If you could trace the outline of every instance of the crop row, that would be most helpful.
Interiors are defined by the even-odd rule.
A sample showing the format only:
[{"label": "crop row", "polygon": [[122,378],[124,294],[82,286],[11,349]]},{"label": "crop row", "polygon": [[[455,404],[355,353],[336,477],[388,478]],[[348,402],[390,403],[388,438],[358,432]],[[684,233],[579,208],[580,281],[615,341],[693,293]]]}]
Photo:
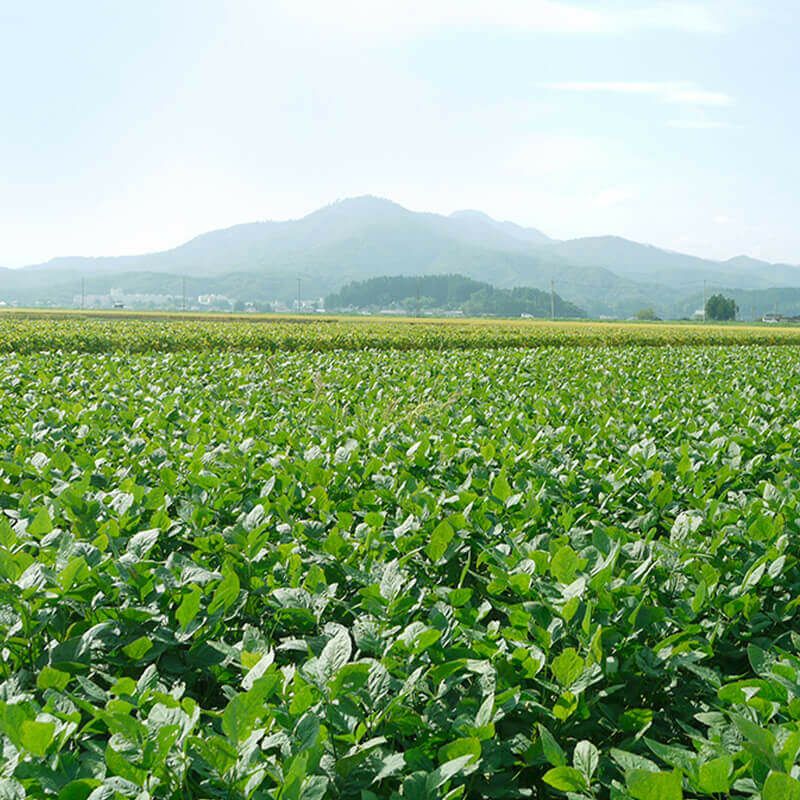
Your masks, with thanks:
[{"label": "crop row", "polygon": [[797,798],[800,791],[800,638],[796,632],[800,585],[800,397],[796,390],[800,356],[795,348],[708,348],[580,348],[424,353],[235,353],[6,355],[0,363],[0,734],[0,797],[82,798],[478,798],[551,797],[674,800],[683,797]]},{"label": "crop row", "polygon": [[318,351],[374,349],[417,350],[526,348],[548,346],[795,345],[800,344],[800,328],[766,326],[558,322],[494,320],[452,320],[444,321],[323,318],[317,319],[258,317],[253,319],[173,318],[132,317],[98,318],[76,314],[60,316],[8,314],[0,315],[0,352],[31,353],[56,350],[86,352],[263,351]]}]

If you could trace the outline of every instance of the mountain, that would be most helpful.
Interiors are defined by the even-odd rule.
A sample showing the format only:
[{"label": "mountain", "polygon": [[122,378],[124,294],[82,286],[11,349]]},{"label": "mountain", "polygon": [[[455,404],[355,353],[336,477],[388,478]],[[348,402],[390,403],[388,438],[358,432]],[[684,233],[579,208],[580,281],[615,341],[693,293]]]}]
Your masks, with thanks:
[{"label": "mountain", "polygon": [[468,237],[481,237],[484,244],[490,244],[493,238],[491,234],[495,233],[495,240],[508,244],[509,238],[516,240],[521,244],[534,245],[543,245],[555,241],[538,230],[520,226],[512,222],[495,220],[483,212],[474,210],[463,210],[452,213],[449,218],[455,225],[461,234]]},{"label": "mountain", "polygon": [[723,286],[741,290],[762,290],[783,286],[800,288],[800,268],[786,264],[772,264],[741,256],[721,263],[610,236],[555,241],[538,230],[494,219],[477,210],[459,211],[448,216],[411,211],[389,200],[368,196],[340,200],[297,220],[252,222],[206,233],[170,250],[133,256],[89,258],[66,257],[14,270],[0,270],[0,301],[37,305],[72,305],[81,292],[104,296],[113,288],[132,294],[149,294],[156,298],[182,293],[184,280],[189,294],[214,293],[241,300],[290,302],[297,294],[297,277],[305,297],[319,297],[339,289],[348,282],[377,276],[459,274],[502,288],[529,287],[549,291],[552,281],[562,298],[585,309],[592,315],[628,316],[644,306],[651,306],[663,317],[682,316],[706,283],[709,292]]},{"label": "mountain", "polygon": [[693,285],[702,287],[703,281],[721,286],[737,286],[743,288],[765,288],[779,283],[800,284],[800,268],[757,261],[743,256],[722,262],[713,261],[611,236],[576,239],[554,243],[543,249],[573,265],[604,267],[635,281],[654,281],[670,288],[687,289]]}]

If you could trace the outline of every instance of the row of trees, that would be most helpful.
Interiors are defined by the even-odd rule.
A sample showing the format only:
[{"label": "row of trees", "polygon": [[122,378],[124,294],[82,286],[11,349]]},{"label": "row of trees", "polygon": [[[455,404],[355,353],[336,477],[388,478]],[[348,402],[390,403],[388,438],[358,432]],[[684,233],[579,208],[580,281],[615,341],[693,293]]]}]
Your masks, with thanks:
[{"label": "row of trees", "polygon": [[708,298],[705,307],[705,318],[717,321],[735,320],[738,312],[739,308],[734,299],[728,298],[721,294],[716,294]]},{"label": "row of trees", "polygon": [[553,313],[559,317],[587,317],[587,312],[557,295],[527,287],[503,289],[457,274],[444,275],[406,276],[388,276],[352,282],[325,298],[325,307],[330,310],[343,309],[376,310],[391,308],[413,313],[433,309],[454,311],[459,310],[468,315],[518,316],[549,317]]},{"label": "row of trees", "polygon": [[[721,294],[716,294],[709,297],[704,308],[705,320],[724,321],[735,320],[740,309],[734,299],[728,298]],[[639,320],[656,320],[660,319],[653,308],[644,308],[635,313],[635,318]]]}]

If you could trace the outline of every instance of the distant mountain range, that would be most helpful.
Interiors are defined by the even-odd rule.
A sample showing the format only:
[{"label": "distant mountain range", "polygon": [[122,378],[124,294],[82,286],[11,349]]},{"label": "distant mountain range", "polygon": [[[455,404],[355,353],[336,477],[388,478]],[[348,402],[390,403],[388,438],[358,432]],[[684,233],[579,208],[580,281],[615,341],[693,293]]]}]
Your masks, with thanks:
[{"label": "distant mountain range", "polygon": [[712,261],[611,236],[556,240],[535,229],[495,220],[479,211],[460,211],[448,216],[410,211],[386,199],[367,196],[338,201],[295,221],[249,223],[203,234],[171,250],[141,255],[97,258],[65,257],[18,269],[0,269],[0,300],[21,305],[73,305],[83,289],[89,295],[104,295],[114,288],[126,294],[157,297],[182,295],[217,294],[244,301],[294,300],[299,276],[304,297],[322,297],[351,281],[378,276],[458,273],[502,288],[527,287],[550,290],[551,281],[561,297],[586,309],[593,316],[629,316],[644,307],[652,307],[660,317],[684,317],[702,305],[704,281],[708,292],[724,291],[735,295],[745,317],[774,310],[776,299],[782,313],[800,313],[800,266],[764,262],[742,256],[725,261]]}]

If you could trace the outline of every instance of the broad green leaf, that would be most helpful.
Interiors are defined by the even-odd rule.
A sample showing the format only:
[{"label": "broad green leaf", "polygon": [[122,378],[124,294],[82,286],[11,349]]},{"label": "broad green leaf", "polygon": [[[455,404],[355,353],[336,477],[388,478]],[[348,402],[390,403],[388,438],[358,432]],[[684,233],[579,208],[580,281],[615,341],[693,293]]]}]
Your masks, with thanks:
[{"label": "broad green leaf", "polygon": [[51,532],[53,529],[53,523],[48,510],[44,507],[40,507],[33,519],[28,526],[28,533],[34,536],[38,537]]},{"label": "broad green leaf", "polygon": [[235,695],[228,703],[222,715],[222,727],[223,731],[232,743],[236,744],[246,738],[250,733],[256,721],[264,711],[261,698],[258,693],[251,691]]},{"label": "broad green leaf", "polygon": [[44,666],[37,677],[37,687],[42,690],[53,689],[61,691],[66,687],[69,682],[71,677],[69,673],[48,666]]},{"label": "broad green leaf", "polygon": [[476,761],[480,759],[481,755],[481,743],[477,738],[471,737],[467,737],[455,740],[439,748],[438,755],[440,763],[444,763],[468,755],[472,755]]},{"label": "broad green leaf", "polygon": [[446,521],[442,521],[434,530],[431,535],[430,540],[426,548],[426,553],[431,560],[435,562],[441,559],[454,535],[453,527]]},{"label": "broad green leaf", "polygon": [[503,502],[505,502],[513,493],[505,472],[501,471],[493,481],[491,491],[494,496]]},{"label": "broad green leaf", "polygon": [[142,658],[152,649],[153,645],[149,637],[143,636],[123,647],[123,651],[128,658],[135,661],[139,660]]},{"label": "broad green leaf", "polygon": [[101,786],[101,782],[96,779],[78,779],[69,782],[61,788],[57,796],[58,800],[86,800],[93,790]]},{"label": "broad green leaf", "polygon": [[542,724],[537,725],[544,755],[552,766],[565,766],[567,762],[566,754],[548,729]]},{"label": "broad green leaf", "polygon": [[635,769],[626,773],[626,784],[631,797],[637,800],[682,800],[683,796],[681,773],[677,771],[669,772],[655,772],[639,769]]},{"label": "broad green leaf", "polygon": [[577,743],[574,749],[573,756],[573,766],[578,770],[590,781],[599,764],[599,751],[592,743],[586,740],[582,740]]},{"label": "broad green leaf", "polygon": [[586,778],[579,770],[566,766],[559,766],[551,769],[546,772],[543,777],[544,782],[563,792],[580,792],[588,788],[588,784]]},{"label": "broad green leaf", "polygon": [[348,632],[343,628],[339,628],[336,632],[325,645],[320,655],[319,660],[320,669],[323,676],[326,680],[331,680],[342,667],[349,661],[352,651],[352,643]]},{"label": "broad green leaf", "polygon": [[761,794],[762,800],[800,800],[800,781],[784,773],[773,772],[767,777]]},{"label": "broad green leaf", "polygon": [[20,740],[23,748],[35,756],[41,757],[45,755],[53,739],[55,732],[55,724],[51,722],[41,722],[33,720],[24,720],[21,725],[20,736]]},{"label": "broad green leaf", "polygon": [[176,612],[176,618],[181,627],[185,628],[194,620],[198,613],[200,608],[202,596],[202,592],[199,587],[192,584],[184,595],[180,605]]},{"label": "broad green leaf", "polygon": [[726,794],[730,789],[731,775],[732,777],[734,767],[732,758],[726,755],[712,759],[700,765],[698,783],[700,789],[709,794]]},{"label": "broad green leaf", "polygon": [[585,667],[585,661],[577,652],[574,648],[567,648],[551,662],[551,670],[556,680],[564,687],[568,687],[575,683],[582,674]]},{"label": "broad green leaf", "polygon": [[209,615],[213,615],[220,611],[225,611],[237,601],[240,590],[240,582],[237,574],[231,566],[227,565],[222,570],[222,578],[215,590],[208,608]]},{"label": "broad green leaf", "polygon": [[553,556],[550,565],[550,572],[560,584],[569,585],[574,581],[578,572],[583,562],[573,550],[567,544],[558,550]]}]

